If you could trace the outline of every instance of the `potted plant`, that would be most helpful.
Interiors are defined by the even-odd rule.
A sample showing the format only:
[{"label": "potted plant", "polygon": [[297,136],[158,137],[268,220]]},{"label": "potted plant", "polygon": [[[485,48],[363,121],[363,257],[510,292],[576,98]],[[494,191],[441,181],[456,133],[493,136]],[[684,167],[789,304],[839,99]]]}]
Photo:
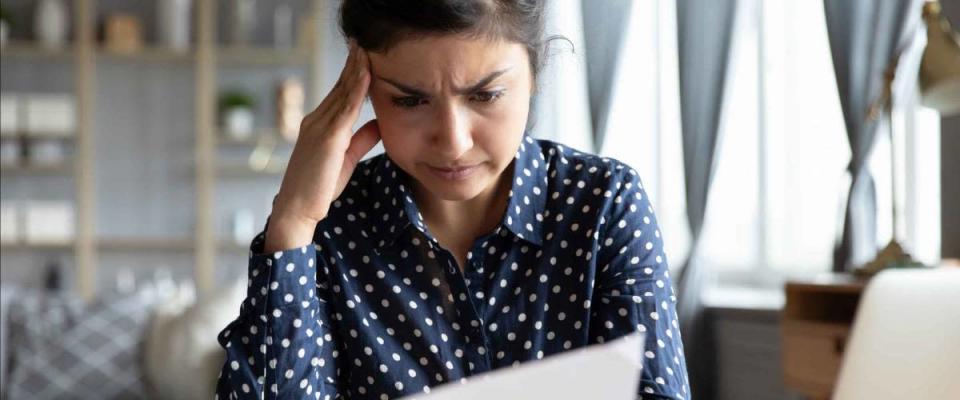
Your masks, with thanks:
[{"label": "potted plant", "polygon": [[2,5],[0,5],[0,48],[4,48],[8,42],[13,23],[12,16],[8,10]]},{"label": "potted plant", "polygon": [[246,92],[241,90],[231,90],[223,93],[220,98],[220,110],[223,129],[228,138],[235,140],[244,140],[248,139],[252,136],[254,129],[254,117],[253,108],[255,104],[253,97]]}]

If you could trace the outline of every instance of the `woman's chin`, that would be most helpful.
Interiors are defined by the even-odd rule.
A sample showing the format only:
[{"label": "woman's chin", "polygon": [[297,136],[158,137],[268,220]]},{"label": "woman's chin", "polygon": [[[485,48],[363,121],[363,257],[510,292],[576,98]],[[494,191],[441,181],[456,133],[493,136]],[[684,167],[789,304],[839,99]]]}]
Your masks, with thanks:
[{"label": "woman's chin", "polygon": [[473,171],[467,176],[453,176],[447,175],[430,170],[430,167],[424,167],[420,170],[417,178],[423,189],[426,189],[434,197],[442,200],[451,201],[463,201],[475,198],[483,191],[486,186],[484,177],[487,175],[482,166],[478,166],[475,171]]},{"label": "woman's chin", "polygon": [[480,184],[473,183],[477,181],[472,179],[453,182],[449,182],[432,177],[425,177],[428,179],[420,181],[424,188],[428,190],[432,196],[442,200],[451,201],[463,201],[471,199],[477,196],[483,189]]}]

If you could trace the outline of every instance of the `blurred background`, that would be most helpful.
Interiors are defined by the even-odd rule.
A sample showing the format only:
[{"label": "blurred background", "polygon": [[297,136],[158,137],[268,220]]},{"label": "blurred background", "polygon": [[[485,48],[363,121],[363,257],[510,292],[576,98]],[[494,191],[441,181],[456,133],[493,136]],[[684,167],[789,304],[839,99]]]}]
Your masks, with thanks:
[{"label": "blurred background", "polygon": [[[557,0],[548,4],[547,31],[569,40],[552,42],[533,108],[532,135],[624,161],[638,169],[657,213],[677,286],[695,398],[756,399],[826,398],[832,390],[859,294],[871,273],[884,267],[940,266],[960,257],[960,55],[955,28],[960,21],[960,5],[955,1],[634,0]],[[0,7],[0,281],[2,288],[0,391],[7,397],[63,398],[62,393],[82,393],[84,398],[208,398],[222,359],[215,335],[235,316],[245,292],[249,240],[264,227],[304,112],[314,108],[336,81],[347,52],[337,26],[337,0],[1,0]],[[795,340],[810,334],[841,345],[810,357],[819,344]],[[850,309],[820,322],[810,302],[830,310]],[[374,116],[368,104],[357,126]],[[850,296],[829,297],[838,287]]]}]

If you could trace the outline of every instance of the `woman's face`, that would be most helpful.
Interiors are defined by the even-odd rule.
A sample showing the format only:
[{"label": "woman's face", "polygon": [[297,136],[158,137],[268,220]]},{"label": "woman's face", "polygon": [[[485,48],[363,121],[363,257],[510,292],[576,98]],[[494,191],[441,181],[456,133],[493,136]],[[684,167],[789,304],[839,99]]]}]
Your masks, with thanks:
[{"label": "woman's face", "polygon": [[533,80],[525,47],[517,43],[476,39],[448,35],[421,38],[402,41],[383,53],[369,53],[372,76],[370,96],[386,152],[402,169],[415,178],[422,188],[440,199],[454,201],[471,199],[488,189],[493,189],[502,173],[511,162],[519,146],[526,125]]}]

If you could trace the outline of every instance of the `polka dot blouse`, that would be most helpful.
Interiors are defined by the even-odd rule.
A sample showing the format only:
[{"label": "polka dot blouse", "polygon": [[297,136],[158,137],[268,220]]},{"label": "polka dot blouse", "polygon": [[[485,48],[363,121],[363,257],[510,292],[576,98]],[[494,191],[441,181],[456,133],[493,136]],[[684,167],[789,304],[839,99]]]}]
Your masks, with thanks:
[{"label": "polka dot blouse", "polygon": [[461,273],[454,256],[431,235],[410,193],[410,177],[383,154],[359,163],[344,193],[332,204],[328,217],[318,224],[312,245],[263,255],[264,230],[252,241],[249,265],[249,289],[238,316],[217,337],[228,355],[217,382],[217,399],[249,398],[390,399],[430,391],[431,387],[464,380],[475,375],[613,339],[637,330],[646,332],[646,349],[638,399],[689,399],[688,382],[671,281],[655,216],[636,171],[616,160],[580,153],[556,143],[525,136],[514,160],[512,185],[507,211],[498,227],[474,242]]}]

